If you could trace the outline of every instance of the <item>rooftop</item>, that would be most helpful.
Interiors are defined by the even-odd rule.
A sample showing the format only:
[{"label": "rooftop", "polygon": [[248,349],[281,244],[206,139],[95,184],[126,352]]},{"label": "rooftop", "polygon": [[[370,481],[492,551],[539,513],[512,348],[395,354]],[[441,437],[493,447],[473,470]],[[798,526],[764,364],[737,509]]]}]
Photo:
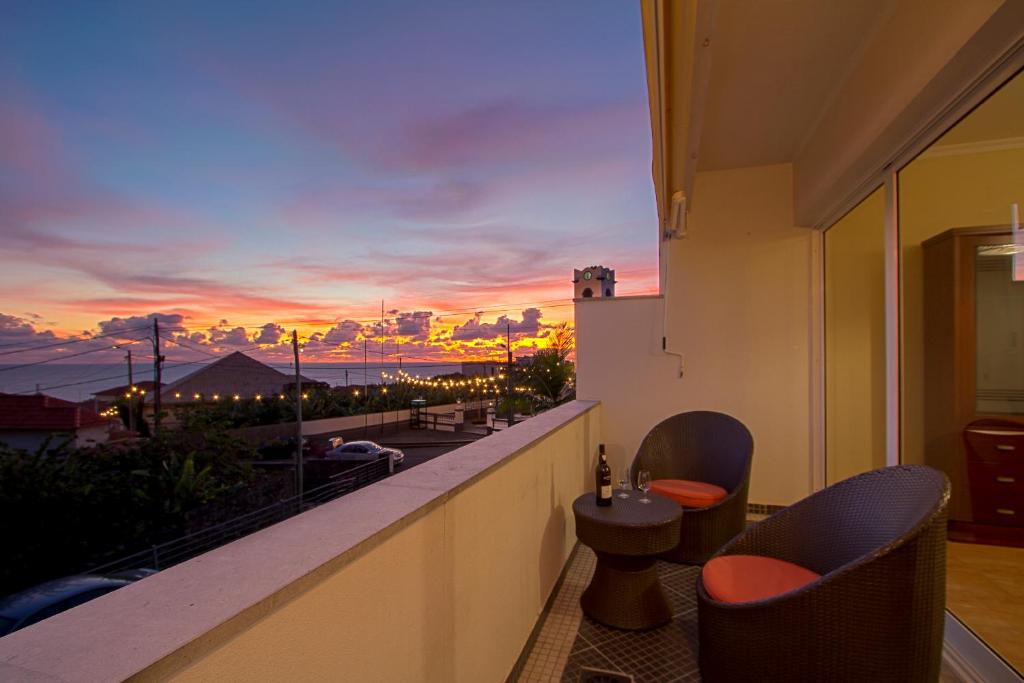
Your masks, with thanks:
[{"label": "rooftop", "polygon": [[23,395],[0,394],[0,429],[26,431],[74,431],[81,428],[108,424],[109,420],[98,415],[94,412],[71,402],[40,394],[27,396]]}]

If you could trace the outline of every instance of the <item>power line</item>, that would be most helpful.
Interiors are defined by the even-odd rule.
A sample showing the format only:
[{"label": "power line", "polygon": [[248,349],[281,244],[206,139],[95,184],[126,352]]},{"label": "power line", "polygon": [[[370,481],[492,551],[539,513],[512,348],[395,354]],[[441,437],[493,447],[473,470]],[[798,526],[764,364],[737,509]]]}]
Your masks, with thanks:
[{"label": "power line", "polygon": [[[63,355],[48,359],[16,365],[0,367],[0,372],[4,372],[36,366],[85,355],[110,350],[118,347],[103,347],[105,348],[93,349],[75,354]],[[138,342],[138,340],[131,340],[122,345],[134,344]]]},{"label": "power line", "polygon": [[[43,349],[65,346],[76,343],[91,341],[98,339],[121,336],[127,333],[148,329],[148,327],[142,327],[83,338],[79,338],[26,348],[0,352],[0,356],[9,355]],[[16,344],[0,344],[0,348]]]},{"label": "power line", "polygon": [[168,338],[165,341],[182,347],[183,348],[207,355],[213,357],[221,357],[216,354],[194,346],[190,344],[187,345],[183,343],[181,339]]}]

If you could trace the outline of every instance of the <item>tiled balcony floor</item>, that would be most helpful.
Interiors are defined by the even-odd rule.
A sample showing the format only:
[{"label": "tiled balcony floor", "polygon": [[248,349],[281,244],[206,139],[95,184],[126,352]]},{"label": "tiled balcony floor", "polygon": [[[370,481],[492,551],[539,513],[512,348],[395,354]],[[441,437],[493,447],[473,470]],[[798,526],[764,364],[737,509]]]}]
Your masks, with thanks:
[{"label": "tiled balcony floor", "polygon": [[642,632],[631,632],[605,627],[582,615],[578,600],[591,577],[597,559],[588,547],[579,545],[570,561],[562,584],[517,680],[522,682],[559,681],[570,683],[589,679],[580,675],[589,671],[604,671],[624,674],[637,683],[670,683],[700,680],[697,661],[697,633],[695,587],[698,568],[659,562],[657,568],[674,613],[673,622],[661,628]]},{"label": "tiled balcony floor", "polygon": [[[593,552],[586,546],[578,545],[565,570],[563,580],[537,633],[536,639],[525,656],[521,671],[514,680],[526,683],[554,682],[571,683],[624,681],[666,683],[700,681],[697,654],[698,643],[695,586],[699,568],[659,562],[657,568],[674,613],[673,623],[658,629],[640,632],[623,631],[602,626],[583,615],[579,605],[579,597],[590,581],[596,561]],[[956,683],[961,680],[944,666],[940,683]],[[618,673],[623,678],[587,677],[587,672],[602,672]]]}]

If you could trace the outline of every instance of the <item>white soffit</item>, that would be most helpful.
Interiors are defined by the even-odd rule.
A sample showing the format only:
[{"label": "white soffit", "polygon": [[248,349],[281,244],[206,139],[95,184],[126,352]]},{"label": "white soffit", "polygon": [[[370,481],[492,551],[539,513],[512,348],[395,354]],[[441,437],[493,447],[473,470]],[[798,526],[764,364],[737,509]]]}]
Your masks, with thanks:
[{"label": "white soffit", "polygon": [[713,170],[791,162],[801,144],[858,60],[874,29],[892,10],[895,0],[828,0],[730,0],[719,4],[712,41],[713,56],[700,142],[698,170]]}]

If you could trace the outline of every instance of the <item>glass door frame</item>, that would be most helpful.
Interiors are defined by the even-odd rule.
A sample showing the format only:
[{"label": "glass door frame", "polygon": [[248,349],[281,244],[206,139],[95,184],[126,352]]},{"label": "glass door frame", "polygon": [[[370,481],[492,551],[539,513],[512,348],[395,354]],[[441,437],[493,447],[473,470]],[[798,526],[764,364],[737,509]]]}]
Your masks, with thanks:
[{"label": "glass door frame", "polygon": [[1019,45],[986,71],[969,87],[952,98],[946,106],[927,117],[907,142],[892,155],[890,162],[876,172],[868,174],[815,228],[816,236],[812,246],[812,256],[816,285],[812,304],[817,316],[813,343],[812,392],[813,419],[811,475],[812,491],[825,487],[826,448],[825,443],[825,312],[824,233],[881,186],[885,193],[884,239],[885,261],[885,367],[886,389],[885,423],[886,465],[899,465],[902,461],[902,422],[903,296],[899,215],[898,173],[991,95],[1024,69],[1024,45]]}]

